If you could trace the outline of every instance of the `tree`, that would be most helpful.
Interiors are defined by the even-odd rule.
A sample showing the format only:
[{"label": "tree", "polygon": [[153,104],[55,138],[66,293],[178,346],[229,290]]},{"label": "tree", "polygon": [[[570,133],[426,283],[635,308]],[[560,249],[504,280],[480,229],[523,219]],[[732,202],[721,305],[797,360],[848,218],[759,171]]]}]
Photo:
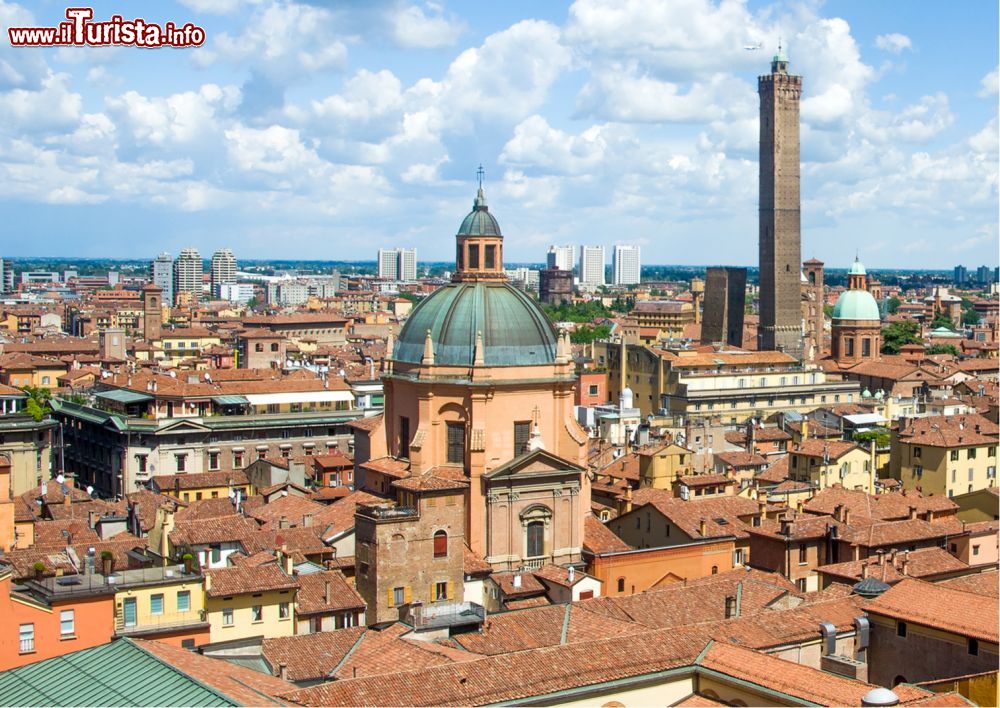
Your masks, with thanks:
[{"label": "tree", "polygon": [[588,323],[599,317],[610,317],[610,312],[597,300],[575,304],[562,302],[559,306],[544,305],[543,308],[550,318],[557,322],[565,322]]},{"label": "tree", "polygon": [[40,421],[49,413],[51,413],[51,408],[48,404],[51,397],[51,393],[47,388],[29,386],[25,386],[21,390],[28,395],[24,411],[36,421]]},{"label": "tree", "polygon": [[880,351],[885,354],[898,354],[901,350],[903,346],[910,344],[917,344],[921,343],[920,332],[920,327],[916,322],[910,321],[901,321],[891,323],[888,327],[884,328],[882,332],[883,343]]},{"label": "tree", "polygon": [[962,311],[961,322],[964,325],[975,325],[980,323],[981,319],[980,315],[974,308],[973,303],[964,297],[961,302],[961,307]]},{"label": "tree", "polygon": [[953,344],[936,344],[927,349],[927,353],[932,355],[937,354],[949,354],[956,357],[960,357],[960,352]]},{"label": "tree", "polygon": [[606,325],[598,325],[594,327],[587,325],[581,325],[574,330],[570,336],[571,342],[577,344],[588,344],[596,340],[603,339],[607,339],[610,335],[610,327]]},{"label": "tree", "polygon": [[860,443],[865,443],[869,446],[874,439],[877,448],[884,448],[888,446],[890,442],[890,431],[884,428],[874,428],[868,431],[854,433],[854,441]]},{"label": "tree", "polygon": [[931,329],[945,328],[954,331],[954,325],[950,317],[944,311],[938,311],[930,324]]},{"label": "tree", "polygon": [[824,304],[823,309],[824,315],[828,318],[832,318],[833,313],[834,311],[834,307],[828,304]]},{"label": "tree", "polygon": [[895,314],[898,310],[902,303],[901,299],[893,295],[887,302],[886,306],[888,314]]}]

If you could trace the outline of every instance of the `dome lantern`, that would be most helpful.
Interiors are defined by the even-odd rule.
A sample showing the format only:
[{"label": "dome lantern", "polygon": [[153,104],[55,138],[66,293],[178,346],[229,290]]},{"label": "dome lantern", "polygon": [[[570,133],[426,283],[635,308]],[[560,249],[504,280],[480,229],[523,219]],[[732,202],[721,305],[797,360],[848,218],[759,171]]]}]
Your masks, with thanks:
[{"label": "dome lantern", "polygon": [[481,164],[477,172],[479,185],[472,210],[465,218],[460,226],[456,236],[456,270],[451,279],[456,282],[475,280],[505,280],[502,255],[503,239],[499,224],[489,210],[483,187],[484,171]]}]

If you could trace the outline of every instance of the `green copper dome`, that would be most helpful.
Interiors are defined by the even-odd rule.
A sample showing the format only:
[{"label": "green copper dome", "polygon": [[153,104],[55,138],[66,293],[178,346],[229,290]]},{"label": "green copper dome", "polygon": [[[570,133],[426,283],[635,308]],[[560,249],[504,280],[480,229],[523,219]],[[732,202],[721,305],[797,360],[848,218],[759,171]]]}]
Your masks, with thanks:
[{"label": "green copper dome", "polygon": [[457,236],[490,236],[503,237],[499,225],[495,217],[489,213],[483,190],[481,186],[474,201],[473,210],[465,217],[458,231]]},{"label": "green copper dome", "polygon": [[476,333],[482,332],[485,366],[526,366],[555,363],[557,335],[553,324],[532,298],[504,282],[481,282],[454,282],[437,290],[416,306],[399,334],[393,353],[394,361],[420,364],[423,357],[427,330],[431,332],[435,365],[471,366],[474,362]]},{"label": "green copper dome", "polygon": [[860,260],[856,257],[849,271],[849,275],[866,275],[866,270]]},{"label": "green copper dome", "polygon": [[867,290],[848,290],[840,295],[833,310],[832,319],[837,320],[852,320],[877,321],[881,320],[879,308],[875,299]]}]

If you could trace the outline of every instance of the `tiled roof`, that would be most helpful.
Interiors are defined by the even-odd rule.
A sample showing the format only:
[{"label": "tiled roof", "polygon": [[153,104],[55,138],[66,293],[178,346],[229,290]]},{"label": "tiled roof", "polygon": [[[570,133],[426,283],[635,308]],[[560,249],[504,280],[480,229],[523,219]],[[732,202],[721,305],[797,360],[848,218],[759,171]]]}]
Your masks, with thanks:
[{"label": "tiled roof", "polygon": [[395,488],[411,491],[447,491],[451,490],[455,491],[467,488],[470,484],[465,480],[458,480],[445,478],[432,474],[424,474],[394,481],[391,485]]},{"label": "tiled roof", "polygon": [[793,452],[800,455],[817,458],[822,458],[827,457],[831,461],[836,460],[848,453],[854,450],[862,450],[858,446],[850,442],[835,440],[826,440],[808,439],[795,448]]},{"label": "tiled roof", "polygon": [[639,468],[639,458],[638,454],[633,452],[622,456],[614,460],[596,471],[597,475],[608,476],[628,480],[634,482],[638,482],[640,477]]},{"label": "tiled roof", "polygon": [[325,510],[314,515],[314,524],[324,529],[323,538],[329,538],[343,532],[354,528],[355,522],[355,513],[358,505],[381,502],[385,500],[363,491],[355,491],[345,497],[326,506]]},{"label": "tiled roof", "polygon": [[929,416],[910,419],[898,432],[899,442],[914,445],[949,448],[982,445],[997,445],[1000,427],[980,414],[960,414],[956,415]]},{"label": "tiled roof", "polygon": [[[668,491],[643,488],[633,494],[633,514],[644,504],[650,504],[692,539],[711,538],[730,536],[745,538],[748,525],[737,517],[756,515],[759,511],[758,503],[753,500],[737,496],[730,496],[685,500],[672,497]],[[706,530],[704,536],[700,532],[700,523],[705,520]]]},{"label": "tiled roof", "polygon": [[233,515],[189,521],[181,521],[176,523],[174,528],[169,535],[170,541],[175,547],[185,545],[201,545],[213,543],[240,541],[258,530],[258,524],[250,519],[234,514]]},{"label": "tiled roof", "polygon": [[326,679],[358,643],[367,630],[363,627],[353,627],[347,629],[276,638],[265,638],[262,643],[262,655],[276,674],[281,664],[286,666],[288,679],[295,682]]},{"label": "tiled roof", "polygon": [[[297,615],[323,614],[338,611],[353,609],[364,609],[366,603],[338,569],[296,576],[300,587],[297,597]],[[329,583],[330,601],[326,601],[327,583]]]},{"label": "tiled roof", "polygon": [[139,521],[141,530],[147,533],[155,524],[157,510],[161,507],[172,509],[179,507],[183,504],[172,497],[147,490],[141,490],[125,495],[128,502],[132,504]]},{"label": "tiled roof", "polygon": [[696,475],[687,475],[679,477],[679,481],[686,486],[691,487],[705,487],[710,486],[735,484],[735,481],[723,474],[698,474]]},{"label": "tiled roof", "polygon": [[375,416],[365,417],[354,420],[347,423],[347,426],[355,429],[369,432],[375,430],[383,421],[383,415],[381,414]]},{"label": "tiled roof", "polygon": [[742,451],[730,451],[728,452],[719,452],[715,453],[714,458],[722,462],[726,465],[736,468],[741,467],[761,467],[767,464],[767,459],[759,454]]},{"label": "tiled roof", "polygon": [[840,538],[859,546],[873,548],[908,542],[937,539],[963,534],[962,523],[955,517],[947,517],[933,523],[922,519],[910,519],[886,521],[875,521],[866,519],[852,520],[849,525],[841,525]]},{"label": "tiled roof", "polygon": [[762,519],[759,526],[750,528],[749,533],[753,536],[759,536],[782,540],[791,539],[801,540],[821,538],[825,537],[831,528],[841,528],[841,524],[834,518],[829,516],[803,515],[788,512],[786,517],[789,521],[787,535],[782,533],[782,523],[775,519]]},{"label": "tiled roof", "polygon": [[307,523],[314,524],[317,515],[328,510],[328,506],[312,500],[306,497],[290,494],[286,496],[279,496],[273,500],[254,509],[247,511],[247,515],[259,521],[265,530],[278,530],[283,517],[290,526],[303,526]]},{"label": "tiled roof", "polygon": [[588,610],[585,603],[573,603],[529,608],[491,615],[480,632],[459,634],[453,637],[454,642],[469,651],[485,655],[494,655],[578,642],[583,642],[648,631],[647,627],[634,622],[625,621]]},{"label": "tiled roof", "polygon": [[238,566],[205,571],[207,576],[211,578],[210,586],[205,595],[211,597],[217,597],[248,594],[278,590],[291,590],[298,587],[297,581],[287,575],[277,566],[268,564],[255,566],[247,564]]},{"label": "tiled roof", "polygon": [[584,550],[594,555],[631,550],[631,547],[617,536],[592,514],[588,514],[584,520]]},{"label": "tiled roof", "polygon": [[925,496],[914,490],[873,495],[860,490],[848,490],[838,484],[818,491],[803,507],[804,511],[820,514],[833,514],[838,506],[842,506],[855,518],[871,518],[884,520],[909,518],[910,507],[915,507],[918,515],[925,515],[928,510],[939,514],[954,514],[959,506],[945,496]]},{"label": "tiled roof", "polygon": [[457,665],[450,664],[419,670],[347,681],[336,681],[290,692],[284,697],[301,705],[364,706],[480,705],[520,699],[665,670],[690,664],[704,647],[706,640],[704,633],[696,630],[682,630],[650,635],[650,641],[638,643],[631,635],[601,641],[577,643],[483,658]]},{"label": "tiled roof", "polygon": [[[493,574],[492,578],[498,585],[502,593],[507,597],[517,597],[544,594],[546,589],[530,572],[499,572]],[[515,587],[514,582],[514,577],[520,577],[520,587]]]},{"label": "tiled roof", "polygon": [[151,482],[160,491],[168,492],[175,489],[186,490],[213,487],[221,487],[235,485],[240,486],[249,484],[244,470],[231,470],[229,471],[217,471],[198,473],[190,473],[159,475],[152,477]]},{"label": "tiled roof", "polygon": [[[842,677],[807,666],[734,645],[716,642],[697,660],[699,666],[820,705],[841,705],[850,706],[861,705],[861,697],[876,686]],[[902,701],[927,696],[926,692],[911,686],[899,685],[894,690]]]},{"label": "tiled roof", "polygon": [[780,483],[789,477],[789,460],[787,455],[782,455],[775,460],[765,469],[755,476],[755,480],[762,484],[775,483]]},{"label": "tiled roof", "polygon": [[[777,427],[756,427],[754,434],[754,438],[756,442],[771,442],[790,441],[792,438],[791,434]],[[748,444],[747,437],[747,432],[745,428],[740,430],[726,432],[724,436],[727,442],[744,447]]]},{"label": "tiled roof", "polygon": [[[861,581],[864,565],[868,567],[868,574],[888,584],[898,582],[906,577],[923,578],[968,570],[969,566],[953,556],[944,549],[936,547],[932,547],[901,553],[896,556],[896,563],[889,562],[888,558],[883,557],[881,564],[874,558],[831,564],[816,568],[818,572],[841,579]],[[902,569],[903,559],[907,561],[905,575]]]},{"label": "tiled roof", "polygon": [[387,456],[370,460],[359,464],[359,467],[364,469],[369,470],[400,479],[408,476],[410,472],[410,463],[406,461]]},{"label": "tiled roof", "polygon": [[463,545],[463,571],[465,575],[473,575],[488,574],[492,572],[492,566],[470,549],[468,545]]},{"label": "tiled roof", "polygon": [[927,583],[919,580],[905,579],[869,603],[865,608],[869,613],[883,615],[962,635],[996,643],[998,639],[998,605],[994,598],[953,589],[945,585]]},{"label": "tiled roof", "polygon": [[941,581],[941,585],[952,589],[1000,599],[1000,583],[998,579],[1000,575],[996,572],[984,572]]},{"label": "tiled roof", "polygon": [[68,519],[44,520],[34,522],[34,545],[38,547],[66,546],[67,545],[92,543],[100,540],[98,535],[90,526],[86,518],[80,519]]}]

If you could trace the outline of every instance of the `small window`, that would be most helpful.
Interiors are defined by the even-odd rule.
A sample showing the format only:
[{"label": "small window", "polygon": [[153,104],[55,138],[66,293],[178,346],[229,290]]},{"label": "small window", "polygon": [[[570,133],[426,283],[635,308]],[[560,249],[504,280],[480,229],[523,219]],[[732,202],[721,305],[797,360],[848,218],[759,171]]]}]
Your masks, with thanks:
[{"label": "small window", "polygon": [[973,545],[972,548],[972,555],[974,556],[978,556],[980,551],[980,546],[978,545]]},{"label": "small window", "polygon": [[280,602],[279,605],[279,620],[284,620],[290,617],[290,602]]},{"label": "small window", "polygon": [[625,577],[621,577],[617,579],[617,591],[620,593],[625,591]]},{"label": "small window", "polygon": [[163,604],[164,606],[164,598],[163,594],[154,594],[150,596],[150,615],[162,615],[164,611]]},{"label": "small window", "polygon": [[807,591],[807,578],[801,578],[796,581],[796,586],[798,591],[803,593]]},{"label": "small window", "polygon": [[913,448],[913,454],[914,458],[921,458],[922,454],[922,448],[918,446]]},{"label": "small window", "polygon": [[896,633],[898,637],[907,637],[907,627],[906,622],[902,621],[897,621]]},{"label": "small window", "polygon": [[252,622],[263,622],[262,605],[252,605]]},{"label": "small window", "polygon": [[975,656],[979,656],[979,648],[978,639],[974,638],[968,638],[968,654]]},{"label": "small window", "polygon": [[485,268],[491,270],[495,268],[496,264],[496,246],[491,244],[485,245]]},{"label": "small window", "polygon": [[67,638],[75,635],[75,617],[74,610],[62,610],[60,613],[60,634],[61,638]]},{"label": "small window", "polygon": [[399,606],[405,604],[405,587],[394,587],[392,593],[393,606]]},{"label": "small window", "polygon": [[433,538],[433,558],[445,558],[448,554],[448,537],[447,532],[443,530],[435,531]]},{"label": "small window", "polygon": [[209,470],[214,471],[219,470],[220,466],[220,453],[216,452],[210,452],[208,455],[208,462]]},{"label": "small window", "polygon": [[20,624],[19,631],[19,653],[30,653],[35,651],[35,646],[34,623]]},{"label": "small window", "polygon": [[958,461],[959,459],[959,450],[955,449],[950,451],[950,460],[953,461]]},{"label": "small window", "polygon": [[234,622],[233,615],[233,608],[223,608],[222,613],[222,620],[223,626],[233,626]]},{"label": "small window", "polygon": [[445,580],[445,582],[439,582],[435,583],[435,587],[434,600],[439,601],[448,600],[448,584]]},{"label": "small window", "polygon": [[455,464],[463,464],[465,455],[465,425],[461,422],[447,422],[447,462]]},{"label": "small window", "polygon": [[190,591],[180,591],[177,595],[177,612],[186,612],[190,611],[190,603],[191,595]]},{"label": "small window", "polygon": [[210,547],[211,555],[211,562],[214,564],[221,562],[221,546],[217,544]]},{"label": "small window", "polygon": [[468,260],[468,268],[478,270],[480,261],[479,256],[479,246],[476,244],[470,244],[468,248],[469,259]]},{"label": "small window", "polygon": [[186,472],[186,462],[187,454],[179,454],[175,456],[176,472]]},{"label": "small window", "polygon": [[806,564],[808,559],[807,556],[808,549],[806,544],[799,544],[798,551],[799,560],[799,564]]},{"label": "small window", "polygon": [[519,456],[527,452],[530,440],[531,421],[518,421],[514,423],[514,457]]},{"label": "small window", "polygon": [[718,574],[718,566],[713,565],[711,569],[711,574],[713,575]]}]

